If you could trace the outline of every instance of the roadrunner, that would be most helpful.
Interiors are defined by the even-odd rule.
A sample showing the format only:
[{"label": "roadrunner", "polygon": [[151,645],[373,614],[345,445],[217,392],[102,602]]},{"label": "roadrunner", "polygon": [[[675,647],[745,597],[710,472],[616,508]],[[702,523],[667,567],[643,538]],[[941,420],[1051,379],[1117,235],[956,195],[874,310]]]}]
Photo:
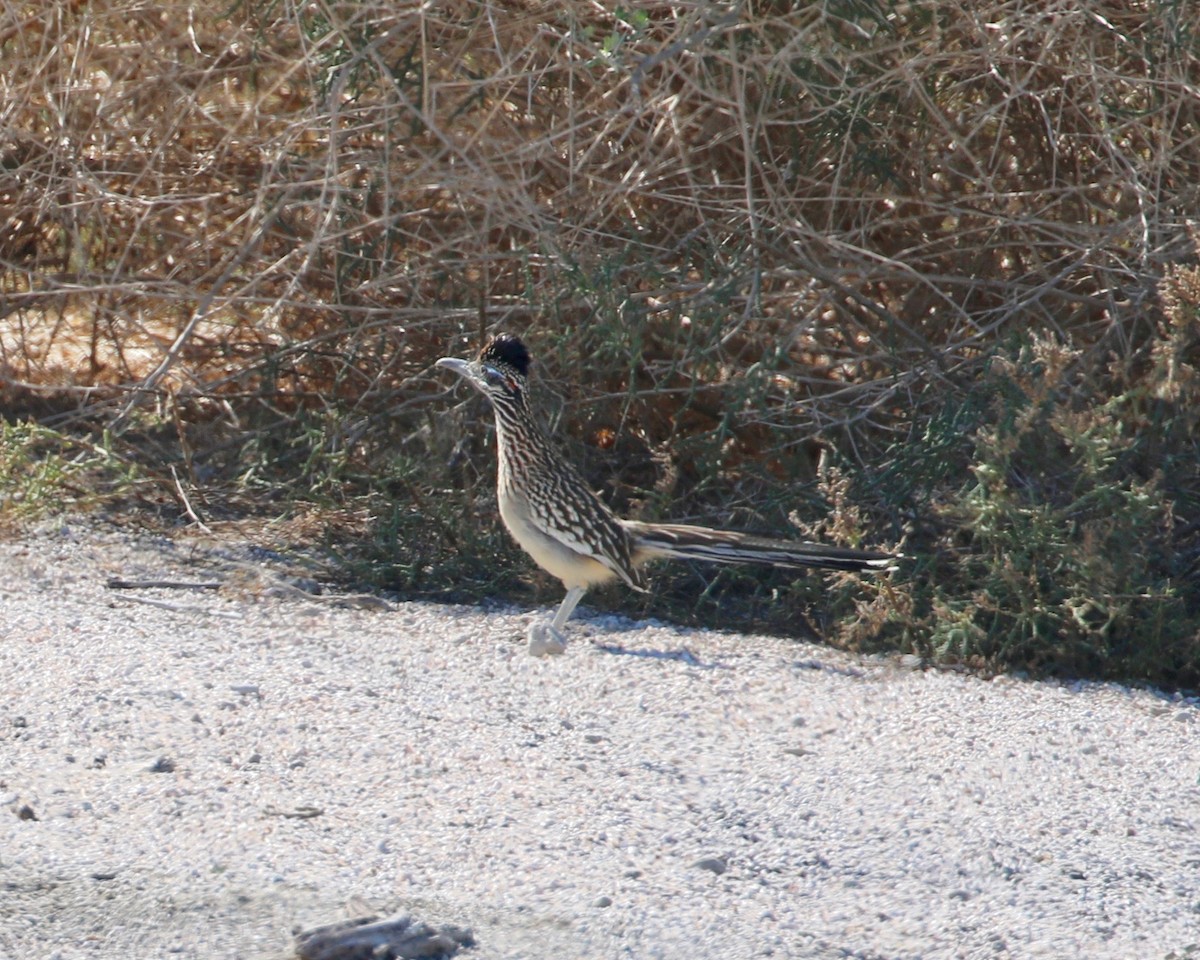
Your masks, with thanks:
[{"label": "roadrunner", "polygon": [[637,591],[647,590],[641,565],[658,558],[685,558],[721,563],[762,564],[786,568],[822,568],[847,571],[869,571],[887,568],[897,556],[812,543],[775,540],[747,534],[688,525],[642,522],[618,518],[592,491],[575,468],[556,451],[532,411],[527,394],[530,355],[517,337],[501,334],[485,346],[475,361],[443,357],[436,365],[455,372],[489,398],[494,412],[498,439],[498,505],[503,522],[516,541],[539,566],[562,581],[567,592],[552,621],[534,623],[528,630],[529,652],[537,656],[565,651],[564,626],[589,587],[618,578]]}]

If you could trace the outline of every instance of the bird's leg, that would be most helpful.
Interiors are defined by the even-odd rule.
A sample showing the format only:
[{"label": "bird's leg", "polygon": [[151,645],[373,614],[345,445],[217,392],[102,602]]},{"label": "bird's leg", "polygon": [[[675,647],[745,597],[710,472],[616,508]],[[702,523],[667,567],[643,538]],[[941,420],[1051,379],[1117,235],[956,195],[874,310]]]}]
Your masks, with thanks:
[{"label": "bird's leg", "polygon": [[563,631],[566,623],[574,612],[577,605],[585,594],[586,588],[582,587],[575,587],[568,590],[552,621],[552,628],[558,631]]},{"label": "bird's leg", "polygon": [[537,656],[557,655],[565,652],[566,642],[562,630],[586,591],[585,587],[574,587],[568,590],[554,617],[551,622],[536,622],[529,627],[527,634],[530,655]]}]

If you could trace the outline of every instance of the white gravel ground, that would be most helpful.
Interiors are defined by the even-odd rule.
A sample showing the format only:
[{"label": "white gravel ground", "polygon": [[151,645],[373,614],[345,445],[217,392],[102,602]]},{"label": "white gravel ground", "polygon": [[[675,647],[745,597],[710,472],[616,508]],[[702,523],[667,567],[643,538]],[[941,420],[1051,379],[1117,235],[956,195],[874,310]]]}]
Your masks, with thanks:
[{"label": "white gravel ground", "polygon": [[[681,958],[1154,958],[1200,956],[1200,711],[1196,700],[1109,685],[1032,683],[907,670],[894,661],[856,659],[789,640],[721,634],[606,618],[576,622],[566,656],[540,661],[524,654],[524,615],[417,604],[367,611],[262,594],[244,548],[215,553],[72,523],[0,548],[0,959],[277,958],[291,954],[293,932],[370,909],[471,926],[479,943],[464,958]],[[229,578],[232,557],[239,575],[222,592],[106,588],[108,576],[194,581]]]}]

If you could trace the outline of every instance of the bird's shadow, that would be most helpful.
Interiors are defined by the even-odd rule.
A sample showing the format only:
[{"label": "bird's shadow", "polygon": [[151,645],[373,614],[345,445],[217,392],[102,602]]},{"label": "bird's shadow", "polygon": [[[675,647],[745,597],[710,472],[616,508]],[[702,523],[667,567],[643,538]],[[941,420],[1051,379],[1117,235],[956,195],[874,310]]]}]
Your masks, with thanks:
[{"label": "bird's shadow", "polygon": [[593,641],[592,646],[596,651],[607,654],[663,661],[678,661],[694,667],[708,670],[717,669],[730,669],[727,665],[712,661],[704,662],[686,648],[674,650],[664,650],[640,648],[629,648],[617,643]]}]

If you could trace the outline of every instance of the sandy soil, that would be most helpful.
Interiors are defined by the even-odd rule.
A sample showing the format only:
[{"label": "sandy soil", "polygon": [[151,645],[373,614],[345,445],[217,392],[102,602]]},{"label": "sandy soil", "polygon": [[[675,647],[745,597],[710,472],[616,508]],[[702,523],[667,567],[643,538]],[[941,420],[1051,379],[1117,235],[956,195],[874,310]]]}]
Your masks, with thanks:
[{"label": "sandy soil", "polygon": [[[273,558],[240,545],[206,550],[71,522],[0,547],[0,958],[279,958],[293,953],[293,932],[370,910],[471,927],[478,943],[464,958],[568,958],[1157,958],[1200,956],[1200,710],[1195,699],[1109,685],[1036,683],[907,670],[900,661],[858,659],[788,640],[693,631],[584,614],[565,657],[538,661],[523,652],[524,614],[405,603],[376,609],[305,600],[275,578]],[[223,584],[221,589],[107,586],[110,578]]]}]

